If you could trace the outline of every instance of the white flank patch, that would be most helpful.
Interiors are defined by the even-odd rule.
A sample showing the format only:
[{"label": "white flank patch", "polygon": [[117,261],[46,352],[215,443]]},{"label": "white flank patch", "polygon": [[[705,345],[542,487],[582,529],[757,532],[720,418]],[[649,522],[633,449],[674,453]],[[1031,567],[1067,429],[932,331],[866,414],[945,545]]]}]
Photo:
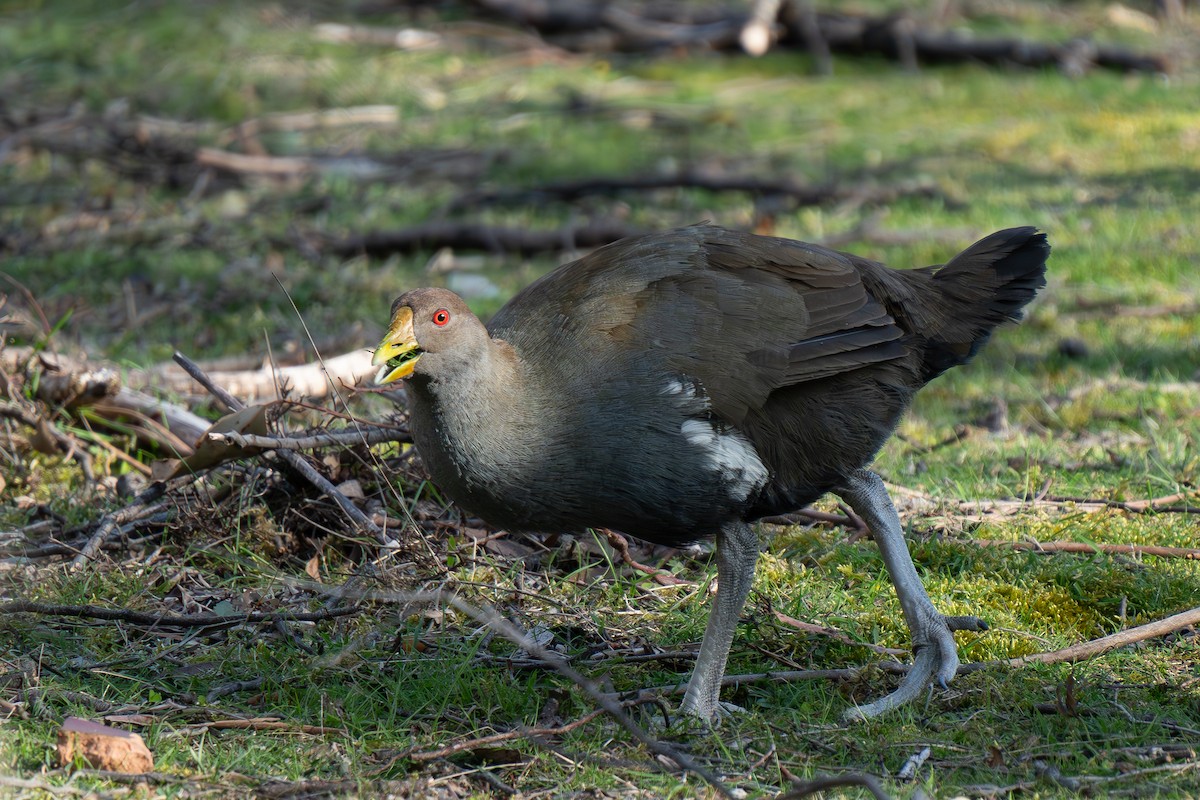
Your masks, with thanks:
[{"label": "white flank patch", "polygon": [[719,473],[730,488],[733,495],[739,499],[744,500],[768,480],[769,474],[753,446],[744,436],[735,431],[721,434],[709,423],[700,419],[687,419],[682,423],[681,430],[688,443],[700,449],[704,454],[710,468]]},{"label": "white flank patch", "polygon": [[686,385],[681,381],[677,379],[670,379],[659,393],[668,396],[675,396],[682,395],[686,397],[691,398],[695,396],[694,388],[690,385]]}]

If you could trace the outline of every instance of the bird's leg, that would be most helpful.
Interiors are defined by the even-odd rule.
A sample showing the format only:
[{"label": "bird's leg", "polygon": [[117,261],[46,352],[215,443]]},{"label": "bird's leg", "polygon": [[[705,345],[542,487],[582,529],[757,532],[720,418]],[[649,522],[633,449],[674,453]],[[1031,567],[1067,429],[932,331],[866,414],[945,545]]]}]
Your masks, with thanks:
[{"label": "bird's leg", "polygon": [[757,536],[746,523],[739,521],[725,525],[717,535],[718,587],[697,660],[681,706],[681,712],[712,722],[720,713],[719,695],[728,655],[737,622],[752,584],[759,549]]},{"label": "bird's leg", "polygon": [[894,692],[871,703],[846,711],[846,717],[852,719],[874,717],[911,700],[921,694],[934,678],[943,687],[955,676],[959,662],[952,630],[986,630],[986,624],[974,617],[945,617],[934,608],[913,563],[904,538],[900,520],[881,479],[869,470],[861,469],[853,473],[838,493],[866,523],[872,532],[898,596],[913,642],[914,662],[906,678]]}]

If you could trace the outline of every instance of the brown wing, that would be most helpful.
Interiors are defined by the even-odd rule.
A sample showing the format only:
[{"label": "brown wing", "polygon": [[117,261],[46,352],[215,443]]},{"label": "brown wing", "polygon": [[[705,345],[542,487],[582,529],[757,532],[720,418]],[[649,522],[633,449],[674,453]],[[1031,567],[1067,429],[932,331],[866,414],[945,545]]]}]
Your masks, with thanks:
[{"label": "brown wing", "polygon": [[[903,356],[902,331],[867,291],[853,262],[840,253],[813,245],[698,225],[663,234],[617,242],[547,275],[523,291],[491,321],[490,330],[520,348],[551,346],[566,356],[576,344],[579,356],[592,362],[631,354],[648,368],[695,377],[703,385],[714,412],[737,426],[777,389],[829,377]],[[568,355],[561,369],[573,369]]]}]

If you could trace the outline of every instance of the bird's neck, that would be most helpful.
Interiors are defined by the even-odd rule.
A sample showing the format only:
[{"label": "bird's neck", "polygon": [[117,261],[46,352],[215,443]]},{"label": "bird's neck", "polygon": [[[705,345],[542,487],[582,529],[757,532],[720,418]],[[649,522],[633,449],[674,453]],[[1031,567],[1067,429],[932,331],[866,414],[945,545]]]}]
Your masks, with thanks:
[{"label": "bird's neck", "polygon": [[[547,422],[536,413],[539,404],[532,395],[527,370],[517,354],[505,341],[488,339],[485,346],[453,355],[427,353],[421,359],[466,358],[471,362],[455,369],[445,364],[431,364],[429,372],[439,377],[433,378],[417,369],[409,383],[409,403],[413,436],[423,460],[437,483],[448,485],[474,480],[479,475],[495,476],[502,484],[524,480],[530,456],[530,442],[534,440],[531,429]],[[455,497],[470,509],[470,498]]]}]

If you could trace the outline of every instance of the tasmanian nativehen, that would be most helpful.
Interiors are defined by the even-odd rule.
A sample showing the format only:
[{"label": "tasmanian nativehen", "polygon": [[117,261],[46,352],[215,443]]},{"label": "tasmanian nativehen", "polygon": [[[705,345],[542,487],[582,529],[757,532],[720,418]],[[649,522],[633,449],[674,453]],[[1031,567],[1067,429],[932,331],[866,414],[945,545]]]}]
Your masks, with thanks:
[{"label": "tasmanian nativehen", "polygon": [[716,535],[718,589],[682,710],[709,721],[722,712],[718,694],[735,626],[752,582],[759,546],[750,524],[761,517],[799,510],[829,491],[839,494],[872,529],[913,637],[915,664],[896,691],[848,714],[872,716],[911,699],[935,679],[944,686],[959,664],[952,630],[985,627],[976,617],[947,618],[935,610],[911,561],[896,512],[879,476],[866,469],[919,389],[948,368],[969,362],[1001,322],[1017,319],[1044,283],[1047,237],[1030,226],[990,234],[943,265],[900,271],[860,257],[805,243],[698,225],[620,241],[557,269],[519,292],[485,327],[455,293],[435,288],[412,289],[395,300],[388,332],[374,355],[379,384],[406,378],[413,440],[435,483],[460,505],[495,525],[514,530],[569,531],[602,526],[660,544],[679,545]]}]

